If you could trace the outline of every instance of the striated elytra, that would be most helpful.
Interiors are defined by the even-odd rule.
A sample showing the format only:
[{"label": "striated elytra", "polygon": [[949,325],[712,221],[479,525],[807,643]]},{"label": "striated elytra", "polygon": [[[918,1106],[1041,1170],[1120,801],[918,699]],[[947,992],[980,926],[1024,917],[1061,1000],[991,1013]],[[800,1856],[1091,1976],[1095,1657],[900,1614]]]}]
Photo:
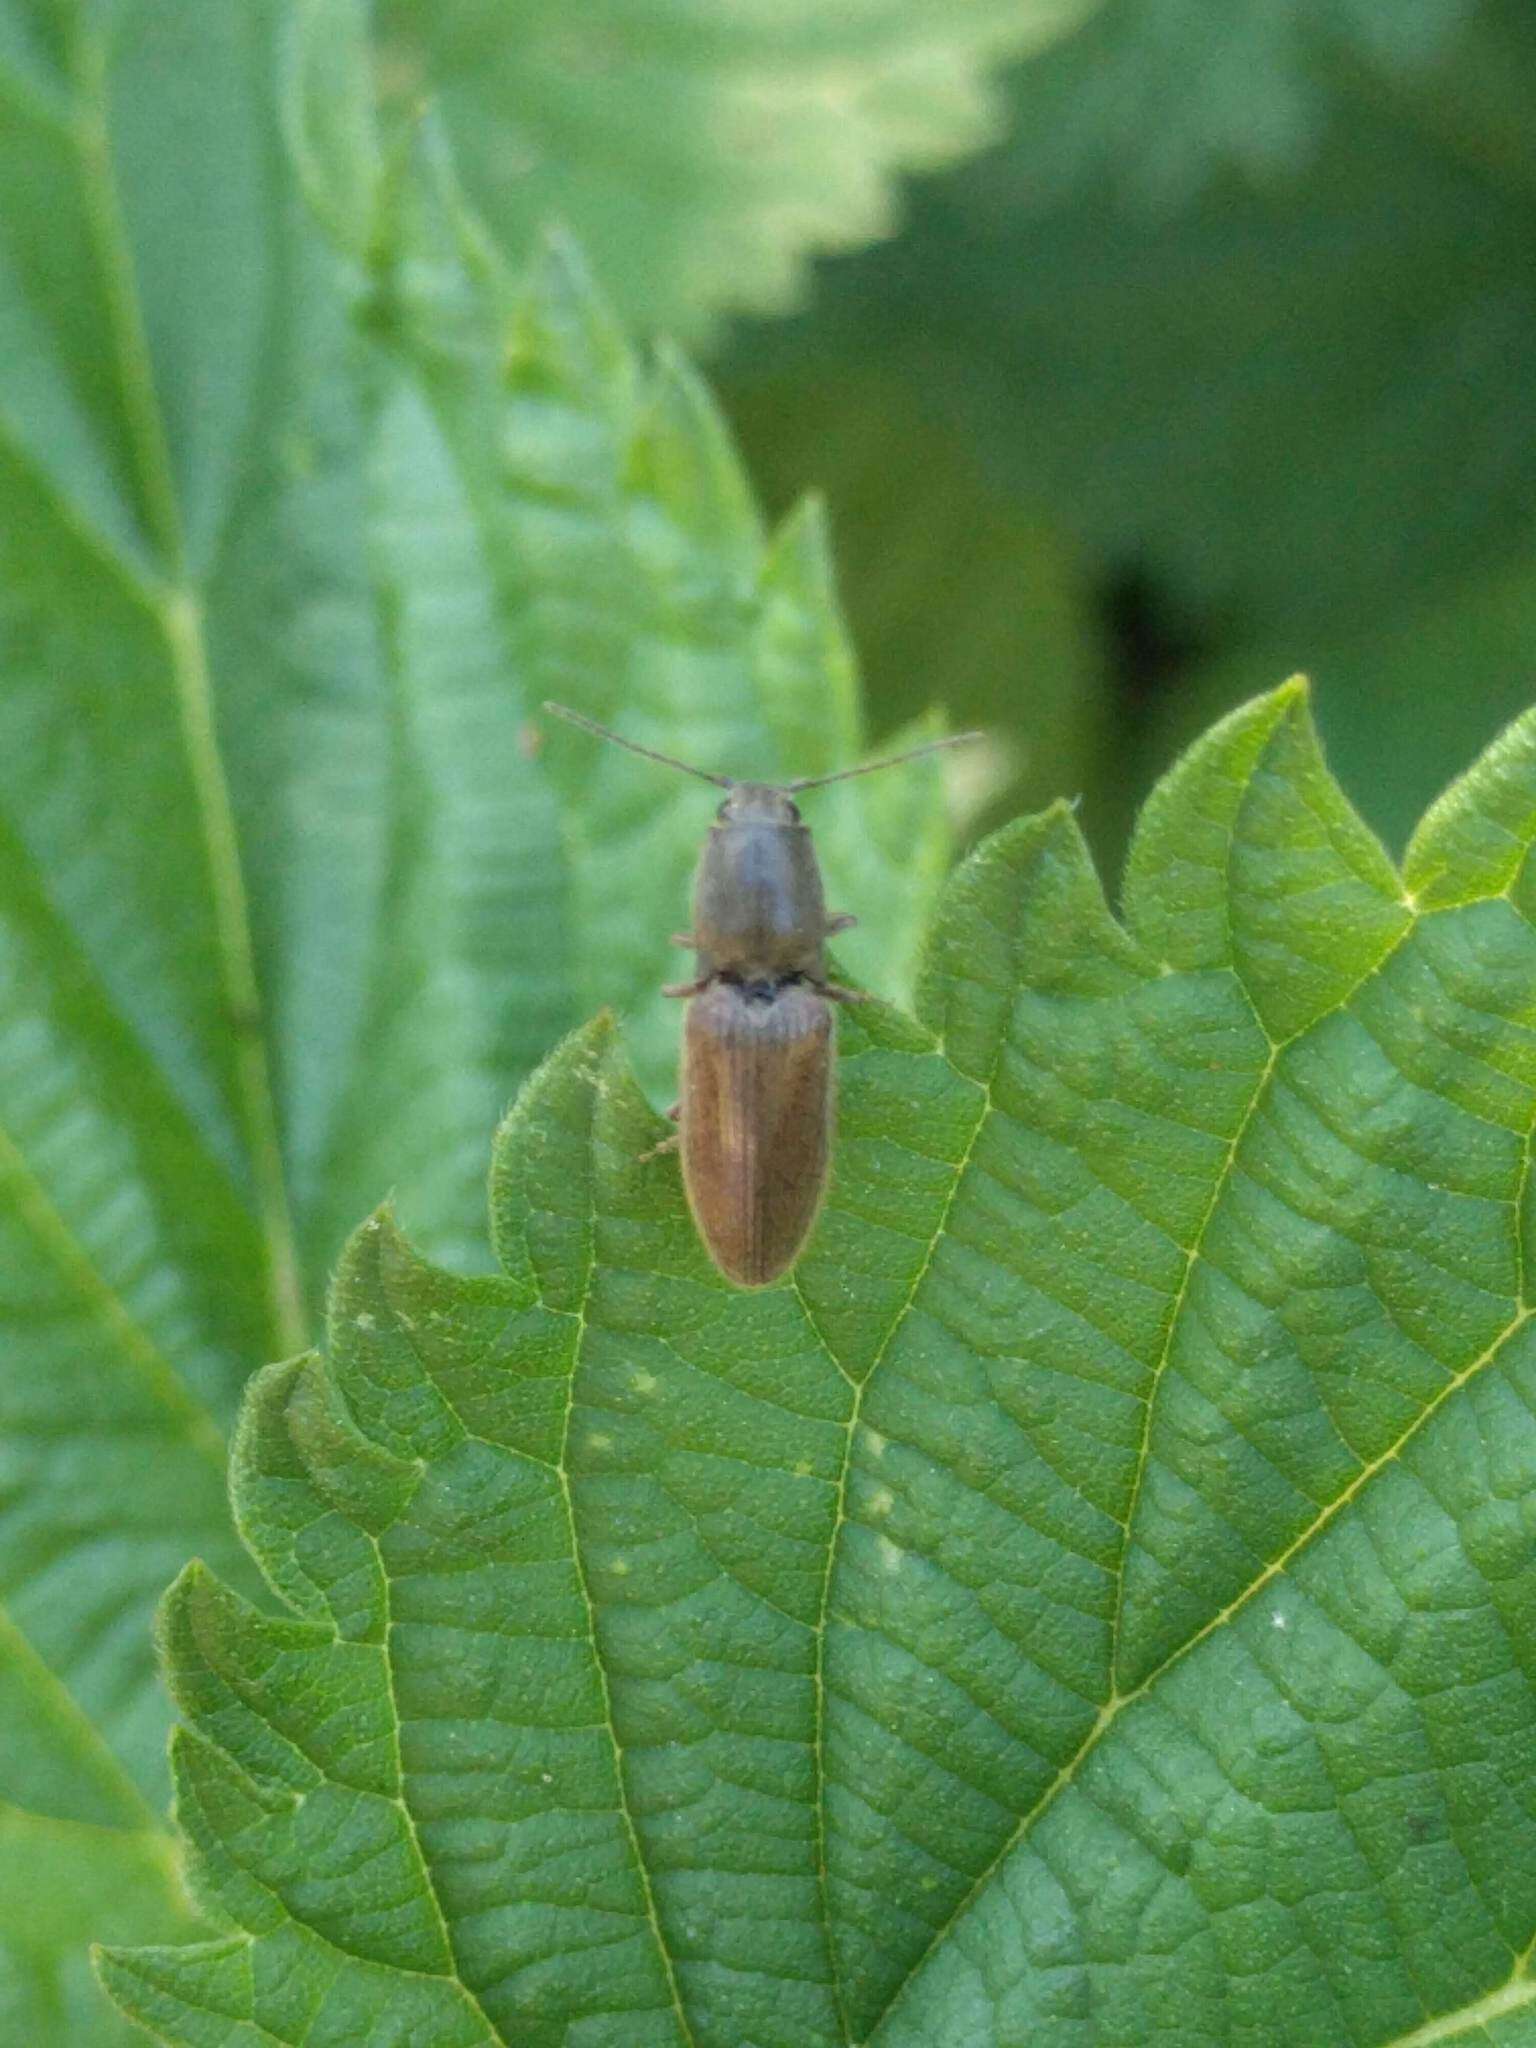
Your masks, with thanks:
[{"label": "striated elytra", "polygon": [[701,853],[694,886],[692,929],[674,940],[696,952],[695,977],[663,991],[686,1000],[676,1138],[688,1203],[699,1235],[717,1268],[738,1287],[764,1287],[793,1265],[815,1222],[828,1179],[835,1105],[834,1035],[830,1003],[863,1001],[863,996],[828,980],[825,939],[857,922],[847,913],[828,915],[811,834],[793,800],[794,793],[904,762],[979,737],[974,732],[942,739],[883,761],[778,786],[717,775],[641,745],[564,706],[547,702],[545,709],[618,746],[707,781],[727,791]]}]

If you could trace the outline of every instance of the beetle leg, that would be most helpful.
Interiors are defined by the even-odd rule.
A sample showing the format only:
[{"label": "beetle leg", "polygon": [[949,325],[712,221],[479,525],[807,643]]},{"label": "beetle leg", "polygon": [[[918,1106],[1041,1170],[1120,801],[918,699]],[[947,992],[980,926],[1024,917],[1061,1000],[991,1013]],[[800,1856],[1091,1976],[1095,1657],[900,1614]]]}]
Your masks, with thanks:
[{"label": "beetle leg", "polygon": [[862,1004],[873,999],[868,992],[830,983],[818,984],[818,993],[832,1001],[848,1004]]},{"label": "beetle leg", "polygon": [[[680,1134],[674,1132],[638,1156],[638,1163],[647,1163],[657,1157],[677,1150],[680,1144]],[[680,1118],[681,1106],[680,1102],[675,1102],[665,1113],[672,1122],[677,1123]]]},{"label": "beetle leg", "polygon": [[707,977],[686,982],[663,985],[661,992],[665,997],[680,998],[690,998],[700,993],[709,986]]},{"label": "beetle leg", "polygon": [[837,912],[829,916],[824,927],[824,935],[829,936],[855,927],[859,921],[855,915],[845,912]]},{"label": "beetle leg", "polygon": [[675,946],[686,949],[697,950],[697,940],[693,934],[684,932],[670,935],[669,943]]}]

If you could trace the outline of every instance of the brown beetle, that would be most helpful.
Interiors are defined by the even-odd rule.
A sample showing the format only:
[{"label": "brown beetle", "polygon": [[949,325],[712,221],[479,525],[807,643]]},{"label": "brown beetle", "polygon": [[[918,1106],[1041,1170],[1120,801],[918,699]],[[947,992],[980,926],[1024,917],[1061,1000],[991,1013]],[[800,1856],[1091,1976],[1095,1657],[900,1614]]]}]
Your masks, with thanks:
[{"label": "brown beetle", "polygon": [[824,940],[858,921],[848,914],[828,915],[811,836],[792,797],[801,791],[897,764],[980,736],[971,733],[940,740],[877,763],[777,786],[714,774],[640,745],[564,706],[547,702],[545,709],[621,747],[727,790],[700,857],[694,888],[692,931],[673,940],[696,951],[695,977],[663,991],[690,1000],[684,1027],[679,1102],[675,1109],[685,1191],[700,1238],[720,1271],[739,1287],[762,1287],[776,1280],[796,1259],[815,1220],[827,1182],[834,1111],[835,1058],[831,1003],[865,998],[828,980]]}]

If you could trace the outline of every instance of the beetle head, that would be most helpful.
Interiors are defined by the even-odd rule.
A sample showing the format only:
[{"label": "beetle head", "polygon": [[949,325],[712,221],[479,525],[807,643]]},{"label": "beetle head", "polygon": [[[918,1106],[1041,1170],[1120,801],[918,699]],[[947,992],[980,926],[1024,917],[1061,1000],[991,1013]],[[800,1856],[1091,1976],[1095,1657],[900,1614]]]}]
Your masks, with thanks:
[{"label": "beetle head", "polygon": [[726,825],[787,825],[800,822],[800,811],[785,789],[777,786],[748,782],[732,784],[729,793],[716,812],[717,821]]}]

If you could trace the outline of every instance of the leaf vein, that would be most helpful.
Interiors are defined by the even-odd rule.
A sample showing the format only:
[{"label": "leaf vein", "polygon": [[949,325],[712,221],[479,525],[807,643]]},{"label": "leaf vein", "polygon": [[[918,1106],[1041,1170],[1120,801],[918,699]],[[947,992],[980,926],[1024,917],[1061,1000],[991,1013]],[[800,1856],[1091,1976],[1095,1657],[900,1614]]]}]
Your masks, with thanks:
[{"label": "leaf vein", "polygon": [[387,1691],[398,1793],[395,1797],[421,1871],[427,1897],[437,1921],[445,1954],[452,1962],[452,1972],[422,1973],[442,1977],[456,1984],[483,2022],[492,2041],[506,2043],[506,2035],[496,2026],[463,1975],[462,1966],[443,1905],[432,1863],[428,1856],[409,1795],[402,1740],[403,1727],[392,1642],[395,1625],[392,1614],[392,1587],[378,1537],[369,1533],[379,1568],[385,1606],[381,1653]]},{"label": "leaf vein", "polygon": [[[53,1697],[63,1718],[67,1720],[82,1749],[99,1771],[100,1777],[144,1819],[139,1833],[164,1841],[169,1853],[172,1841],[159,1814],[155,1812],[80,1703],[15,1620],[6,1606],[0,1603],[0,1643],[9,1659],[28,1667],[39,1687]],[[123,1834],[131,1830],[41,1814],[5,1799],[1,1804],[34,1822]]]},{"label": "leaf vein", "polygon": [[273,1336],[283,1356],[305,1349],[306,1323],[296,1232],[289,1202],[249,906],[230,786],[218,739],[212,685],[200,606],[189,565],[168,441],[112,161],[107,82],[109,57],[106,37],[81,10],[74,14],[71,59],[80,105],[78,131],[82,186],[109,306],[113,360],[157,542],[170,570],[170,586],[153,608],[166,640],[186,756],[204,843],[221,970],[236,1035],[236,1075],[260,1219],[265,1239]]},{"label": "leaf vein", "polygon": [[588,1310],[596,1269],[596,1191],[589,1171],[585,1270],[576,1308],[560,1311],[568,1317],[573,1327],[571,1370],[567,1377],[565,1412],[557,1471],[575,1574],[585,1613],[594,1666],[603,1702],[603,1721],[612,1756],[619,1815],[630,1846],[646,1912],[680,2032],[688,2048],[697,2048],[673,1958],[664,1936],[651,1875],[629,1793],[625,1756],[614,1719],[612,1690],[599,1635],[596,1606],[582,1550],[569,1467],[570,1438],[575,1416],[576,1378],[582,1362],[588,1326]]},{"label": "leaf vein", "polygon": [[982,1891],[1043,1812],[1068,1785],[1124,1709],[1147,1695],[1166,1673],[1218,1629],[1226,1625],[1287,1567],[1385,1467],[1395,1461],[1446,1402],[1488,1366],[1536,1313],[1523,1306],[1493,1341],[1435,1394],[1397,1439],[1358,1473],[1353,1481],[1231,1602],[1162,1661],[1131,1691],[1110,1696],[1077,1750],[1018,1823],[996,1855],[957,1904],[924,1953],[871,2024],[867,2043],[901,2002],[926,1961]]},{"label": "leaf vein", "polygon": [[147,1388],[176,1419],[191,1445],[222,1473],[225,1465],[225,1438],[213,1416],[195,1397],[182,1376],[142,1327],[52,1201],[9,1131],[0,1125],[0,1183],[9,1183],[13,1207],[39,1244],[118,1341],[117,1356],[134,1364]]}]

